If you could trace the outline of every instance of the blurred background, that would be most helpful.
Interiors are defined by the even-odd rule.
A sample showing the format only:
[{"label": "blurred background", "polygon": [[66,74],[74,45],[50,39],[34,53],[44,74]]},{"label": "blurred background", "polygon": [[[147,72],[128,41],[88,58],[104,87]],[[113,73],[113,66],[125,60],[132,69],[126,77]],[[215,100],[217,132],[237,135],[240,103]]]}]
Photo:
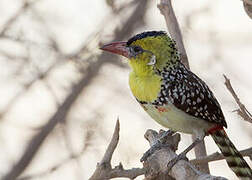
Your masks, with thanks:
[{"label": "blurred background", "polygon": [[[96,163],[100,161],[112,135],[116,120],[119,116],[121,126],[120,135],[120,141],[112,160],[114,166],[122,162],[125,168],[143,167],[139,160],[142,155],[149,147],[148,143],[143,136],[147,128],[158,130],[162,127],[153,121],[136,102],[129,90],[128,79],[129,70],[126,59],[100,51],[99,48],[102,44],[117,40],[126,40],[134,34],[148,30],[166,30],[166,25],[163,17],[156,6],[159,1],[133,0],[129,1],[121,0],[38,0],[32,1],[10,0],[0,0],[0,95],[0,178],[9,173],[20,174],[18,180],[43,180],[68,179],[81,180],[88,179],[95,169]],[[248,110],[252,111],[252,76],[251,72],[252,62],[252,25],[251,21],[245,12],[241,1],[237,0],[207,1],[196,0],[192,1],[182,0],[173,1],[176,16],[180,24],[191,68],[199,76],[210,86],[222,106],[228,125],[228,134],[238,149],[244,149],[252,146],[252,125],[241,119],[233,110],[238,108],[224,84],[224,79],[222,75],[226,74],[231,80],[233,87]],[[210,163],[211,174],[223,176],[232,179],[237,179],[223,160]],[[179,152],[191,143],[191,135],[182,135]],[[208,154],[215,152],[219,149],[208,136],[206,140]],[[194,152],[189,152],[189,158],[194,158]],[[18,161],[22,162],[15,166]]]}]

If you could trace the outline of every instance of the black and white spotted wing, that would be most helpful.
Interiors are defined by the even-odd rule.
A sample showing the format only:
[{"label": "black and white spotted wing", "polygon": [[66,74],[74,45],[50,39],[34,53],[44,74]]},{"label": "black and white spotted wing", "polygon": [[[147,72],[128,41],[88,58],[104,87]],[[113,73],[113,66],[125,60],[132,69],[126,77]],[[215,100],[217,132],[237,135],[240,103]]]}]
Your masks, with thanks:
[{"label": "black and white spotted wing", "polygon": [[179,64],[175,65],[169,69],[164,68],[164,69],[161,73],[162,78],[162,82],[161,91],[157,100],[152,104],[159,106],[165,105],[168,101],[174,104],[174,106],[183,111],[195,117],[215,123],[220,124],[223,126],[227,127],[225,119],[220,106],[213,94],[206,84],[198,77],[186,68],[183,64],[179,63]]}]

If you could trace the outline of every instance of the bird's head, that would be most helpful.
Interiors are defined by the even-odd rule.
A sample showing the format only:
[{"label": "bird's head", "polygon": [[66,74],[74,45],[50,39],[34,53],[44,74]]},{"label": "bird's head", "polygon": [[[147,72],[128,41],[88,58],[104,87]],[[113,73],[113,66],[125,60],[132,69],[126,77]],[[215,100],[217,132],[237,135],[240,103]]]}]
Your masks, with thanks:
[{"label": "bird's head", "polygon": [[175,46],[175,42],[163,31],[151,31],[147,32],[144,32],[136,35],[131,38],[126,42],[115,42],[108,44],[104,45],[101,49],[112,53],[121,55],[129,59],[129,63],[134,72],[143,75],[147,75],[151,73],[154,73],[158,71],[162,71],[164,67],[171,66],[179,60],[179,56],[177,50]]}]

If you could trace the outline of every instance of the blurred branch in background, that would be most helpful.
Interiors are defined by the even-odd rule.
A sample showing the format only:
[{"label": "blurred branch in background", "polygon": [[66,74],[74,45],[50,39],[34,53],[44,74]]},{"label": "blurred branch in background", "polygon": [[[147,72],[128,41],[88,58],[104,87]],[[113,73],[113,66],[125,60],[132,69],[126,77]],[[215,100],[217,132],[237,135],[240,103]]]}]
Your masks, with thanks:
[{"label": "blurred branch in background", "polygon": [[25,175],[19,178],[16,179],[20,180],[28,180],[36,178],[41,178],[52,173],[56,171],[66,164],[74,160],[78,160],[85,152],[89,145],[88,143],[90,140],[91,139],[88,139],[93,137],[88,137],[88,138],[83,140],[87,143],[85,143],[83,148],[81,152],[76,153],[72,153],[66,158],[58,163],[47,169],[36,173],[32,174]]},{"label": "blurred branch in background", "polygon": [[[50,38],[48,44],[47,43],[47,48],[55,54],[55,57],[56,61],[51,64],[48,68],[42,71],[40,71],[37,67],[34,77],[32,77],[30,81],[24,83],[22,86],[21,90],[12,97],[1,111],[0,114],[1,120],[6,115],[11,108],[16,102],[19,98],[24,96],[27,91],[38,81],[42,81],[48,77],[51,72],[52,71],[56,69],[59,65],[64,63],[68,58],[68,57],[62,54],[59,50],[57,42],[52,38]],[[14,24],[18,22],[18,20],[26,11],[31,10],[34,4],[39,2],[40,0],[36,1],[30,1],[32,2],[25,1],[22,7],[4,24],[2,29],[0,33],[0,38],[6,40],[10,40],[15,42],[25,47],[28,45],[29,46],[41,46],[42,45],[38,43],[24,38],[19,35],[15,36],[16,35],[9,35],[8,32],[12,27]],[[20,59],[20,58],[25,60],[22,66],[22,68],[18,68],[18,70],[15,74],[19,75],[23,68],[27,68],[27,65],[33,61],[35,60],[30,57],[31,56],[24,57],[18,56],[14,54],[9,54],[1,50],[0,54],[11,60],[16,59],[16,60]],[[34,12],[33,14],[34,16],[38,16],[38,14]],[[44,25],[44,22],[40,21],[39,22]],[[26,49],[28,50],[27,51],[32,48],[30,47]],[[47,33],[48,33],[48,29],[45,29]]]},{"label": "blurred branch in background", "polygon": [[252,19],[252,0],[243,0],[243,3],[245,11],[250,18]]},{"label": "blurred branch in background", "polygon": [[[91,142],[94,137],[95,131],[96,130],[97,130],[101,132],[103,130],[98,127],[93,127],[97,125],[95,123],[92,118],[85,124],[85,129],[87,129],[87,131],[85,131],[84,140],[83,138],[84,144],[81,151],[76,153],[71,151],[68,157],[65,158],[59,162],[48,168],[44,170],[38,172],[25,175],[23,175],[20,177],[16,179],[21,180],[28,180],[36,178],[42,178],[60,169],[60,168],[68,163],[72,162],[73,160],[77,160],[81,158],[81,156],[83,156],[87,150],[92,144]],[[65,124],[62,128],[62,129],[64,132],[64,138],[67,139],[67,135],[65,133],[66,127]],[[71,144],[68,144],[68,148],[71,148],[70,145]],[[93,118],[98,118],[97,116]]]},{"label": "blurred branch in background", "polygon": [[[13,167],[3,178],[5,180],[9,180],[16,179],[26,168],[30,163],[33,158],[48,135],[54,128],[58,123],[66,120],[66,117],[73,104],[76,100],[85,87],[89,85],[97,74],[103,65],[109,63],[121,65],[120,61],[117,61],[115,57],[105,54],[101,54],[100,56],[96,57],[89,57],[89,62],[87,66],[82,69],[83,75],[81,79],[72,87],[71,93],[67,96],[62,104],[58,108],[56,112],[49,120],[34,137],[33,136],[28,144],[26,149],[21,157]],[[143,18],[147,8],[147,1],[140,0],[135,2],[135,9],[132,14],[123,24],[121,29],[116,29],[114,35],[114,40],[119,39],[123,39],[127,37],[132,33],[134,29],[141,25],[143,22]],[[85,46],[75,54],[71,54],[70,58],[80,57],[80,53],[81,54],[85,53]],[[62,56],[58,56],[57,58],[60,62],[63,60]],[[37,79],[29,83],[29,88]],[[40,79],[44,78],[44,74],[39,76],[39,80]],[[10,22],[14,23],[14,19]],[[87,59],[82,59],[83,62]]]},{"label": "blurred branch in background", "polygon": [[36,173],[23,176],[19,178],[16,179],[18,180],[28,180],[36,178],[41,178],[52,173],[56,171],[63,166],[68,163],[81,157],[84,153],[85,149],[82,149],[84,150],[77,154],[74,154],[70,156],[62,161],[47,169],[41,172]]},{"label": "blurred branch in background", "polygon": [[33,4],[38,2],[41,0],[36,0],[29,2],[27,1],[29,0],[25,0],[23,4],[23,6],[21,6],[21,8],[10,18],[9,19],[2,27],[2,30],[0,32],[0,37],[3,36],[5,36],[6,31],[8,31],[11,27],[18,19],[20,16],[24,14],[26,10],[30,8]]},{"label": "blurred branch in background", "polygon": [[180,52],[181,60],[184,65],[189,68],[189,63],[185,48],[184,46],[183,39],[179,25],[172,6],[171,0],[161,0],[159,5],[158,3],[157,7],[159,8],[160,12],[164,17],[166,22],[167,28],[171,36],[175,41],[179,52]]}]

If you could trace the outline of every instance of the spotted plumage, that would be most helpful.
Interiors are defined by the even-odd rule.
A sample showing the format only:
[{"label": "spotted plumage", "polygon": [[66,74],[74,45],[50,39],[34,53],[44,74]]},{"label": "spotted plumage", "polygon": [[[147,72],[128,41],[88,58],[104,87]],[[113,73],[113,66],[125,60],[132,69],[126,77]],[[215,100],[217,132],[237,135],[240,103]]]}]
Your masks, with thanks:
[{"label": "spotted plumage", "polygon": [[203,120],[216,123],[227,127],[225,119],[219,104],[211,91],[205,83],[193,73],[187,69],[184,65],[179,62],[172,67],[166,67],[162,70],[160,74],[162,78],[161,90],[159,93],[158,98],[151,104],[158,106],[162,106],[170,102],[179,109],[187,113],[192,116],[194,116]]},{"label": "spotted plumage", "polygon": [[241,179],[252,180],[252,171],[246,162],[230,140],[224,130],[227,125],[223,114],[220,105],[209,88],[202,80],[189,70],[181,63],[179,54],[175,46],[175,42],[163,31],[152,31],[140,33],[131,38],[126,42],[117,42],[105,45],[101,49],[124,56],[129,59],[129,64],[132,70],[129,77],[129,83],[131,91],[144,110],[157,122],[163,126],[179,132],[193,134],[200,139],[207,135],[211,135],[225,157],[229,166],[236,175]]}]

